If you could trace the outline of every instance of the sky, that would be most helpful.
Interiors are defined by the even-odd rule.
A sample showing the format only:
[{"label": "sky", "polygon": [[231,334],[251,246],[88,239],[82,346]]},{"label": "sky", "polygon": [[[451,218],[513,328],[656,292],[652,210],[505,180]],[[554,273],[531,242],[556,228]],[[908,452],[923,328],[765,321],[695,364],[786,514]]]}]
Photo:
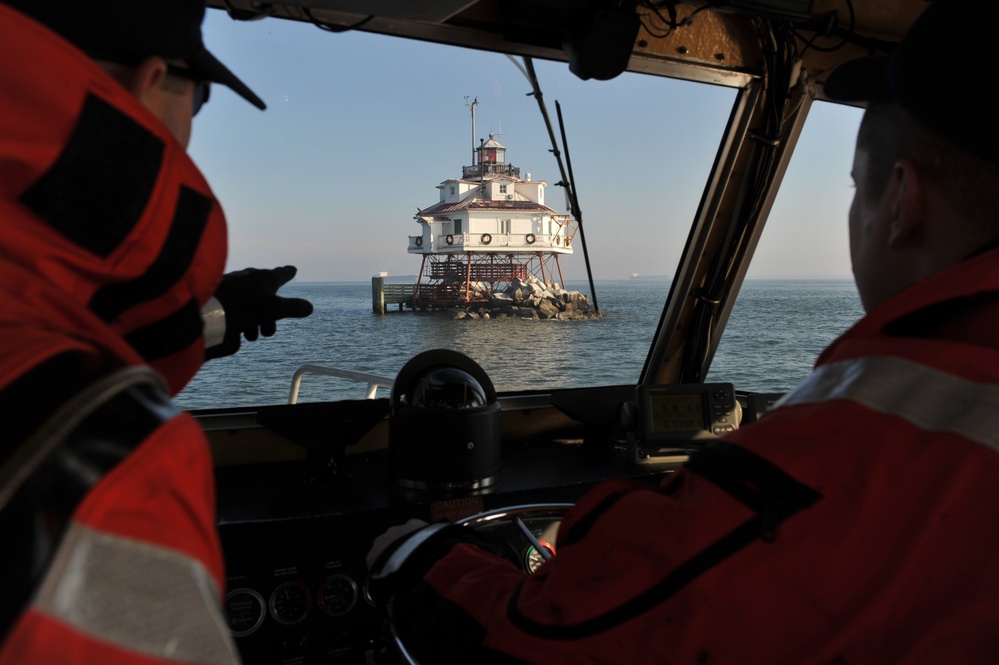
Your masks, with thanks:
[{"label": "sky", "polygon": [[[300,281],[365,281],[382,270],[396,276],[417,274],[421,259],[407,253],[408,236],[419,232],[414,213],[438,201],[437,185],[471,163],[472,139],[470,100],[479,100],[475,116],[476,143],[491,132],[507,147],[507,161],[548,184],[546,203],[565,213],[558,167],[543,119],[526,78],[505,55],[356,32],[330,33],[309,24],[275,20],[234,22],[223,11],[209,10],[203,29],[206,46],[269,105],[263,113],[224,87],[213,86],[211,98],[195,119],[190,152],[222,203],[230,228],[229,270],[296,264]],[[564,64],[538,60],[535,64],[551,120],[557,122],[555,101],[561,105],[592,270],[596,279],[623,279],[631,275],[673,275],[736,93],[731,89],[628,73],[609,81],[581,81]],[[849,278],[850,272],[846,219],[852,191],[849,173],[860,112],[855,109],[815,103],[748,274],[750,278]],[[575,255],[562,262],[567,283],[586,279],[582,249],[578,242]]]}]

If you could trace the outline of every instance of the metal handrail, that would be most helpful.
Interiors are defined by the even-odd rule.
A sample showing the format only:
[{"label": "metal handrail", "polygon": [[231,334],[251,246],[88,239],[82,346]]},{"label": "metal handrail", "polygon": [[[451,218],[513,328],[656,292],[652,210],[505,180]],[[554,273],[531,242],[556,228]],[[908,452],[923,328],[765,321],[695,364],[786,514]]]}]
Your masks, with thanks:
[{"label": "metal handrail", "polygon": [[334,368],[319,365],[307,364],[299,367],[294,374],[288,404],[296,404],[303,375],[309,373],[335,377],[368,384],[366,399],[375,399],[378,387],[392,388],[394,384],[394,379],[364,372]]}]

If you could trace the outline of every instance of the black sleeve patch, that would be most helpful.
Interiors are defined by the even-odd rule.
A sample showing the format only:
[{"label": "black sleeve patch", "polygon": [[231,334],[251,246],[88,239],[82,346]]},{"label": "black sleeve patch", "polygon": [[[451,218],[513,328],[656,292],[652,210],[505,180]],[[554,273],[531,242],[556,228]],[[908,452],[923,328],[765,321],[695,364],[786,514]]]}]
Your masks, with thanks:
[{"label": "black sleeve patch", "polygon": [[83,248],[100,257],[107,257],[131,231],[144,211],[160,170],[164,146],[161,140],[125,114],[94,95],[88,95],[75,128],[64,149],[50,170],[24,192],[20,201],[52,227]]},{"label": "black sleeve patch", "polygon": [[200,337],[203,325],[198,304],[192,300],[174,313],[147,326],[134,331],[125,336],[126,341],[148,362],[171,355],[188,347]]},{"label": "black sleeve patch", "polygon": [[174,287],[191,266],[197,251],[212,208],[212,199],[186,186],[181,186],[168,235],[155,260],[142,275],[132,280],[106,285],[96,292],[87,306],[104,320],[109,322],[113,321],[122,313],[140,303],[157,297]]}]

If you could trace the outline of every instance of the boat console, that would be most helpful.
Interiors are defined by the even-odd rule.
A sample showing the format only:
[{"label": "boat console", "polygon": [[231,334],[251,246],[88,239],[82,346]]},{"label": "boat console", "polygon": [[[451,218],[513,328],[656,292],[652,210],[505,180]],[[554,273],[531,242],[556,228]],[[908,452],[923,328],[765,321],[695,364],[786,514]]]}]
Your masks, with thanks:
[{"label": "boat console", "polygon": [[[558,552],[555,534],[562,511],[595,485],[615,477],[656,484],[676,469],[696,447],[739,424],[740,417],[755,419],[757,399],[735,394],[730,384],[641,387],[630,385],[499,395],[500,466],[492,484],[420,489],[400,480],[406,473],[393,463],[394,448],[405,437],[392,398],[262,407],[241,412],[219,410],[196,413],[216,452],[219,529],[226,558],[227,588],[225,607],[230,629],[246,663],[399,662],[383,620],[367,596],[365,557],[374,539],[388,528],[411,519],[461,521],[489,511],[527,512],[521,524],[505,515],[481,523],[477,528],[488,529],[511,560],[529,573],[541,564],[547,549]],[[429,427],[426,421],[402,418],[403,427]],[[449,430],[446,413],[436,416],[441,433]],[[428,432],[418,432],[417,440],[426,441]]]}]

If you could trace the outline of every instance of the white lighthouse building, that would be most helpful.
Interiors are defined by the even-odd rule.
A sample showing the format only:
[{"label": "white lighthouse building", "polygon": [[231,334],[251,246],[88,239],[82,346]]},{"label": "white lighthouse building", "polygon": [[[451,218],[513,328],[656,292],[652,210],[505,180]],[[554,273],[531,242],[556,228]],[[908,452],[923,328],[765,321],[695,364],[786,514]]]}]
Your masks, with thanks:
[{"label": "white lighthouse building", "polygon": [[440,190],[438,202],[418,212],[415,218],[421,227],[419,233],[409,237],[408,253],[423,255],[423,259],[414,298],[422,306],[448,305],[475,300],[483,292],[473,287],[485,284],[496,289],[513,280],[533,275],[546,283],[557,281],[564,284],[558,255],[571,254],[576,225],[569,215],[561,214],[545,204],[546,181],[532,179],[529,172],[522,180],[519,167],[506,163],[506,148],[491,135],[474,150],[472,166],[463,166],[462,178],[446,180],[436,187]]}]

